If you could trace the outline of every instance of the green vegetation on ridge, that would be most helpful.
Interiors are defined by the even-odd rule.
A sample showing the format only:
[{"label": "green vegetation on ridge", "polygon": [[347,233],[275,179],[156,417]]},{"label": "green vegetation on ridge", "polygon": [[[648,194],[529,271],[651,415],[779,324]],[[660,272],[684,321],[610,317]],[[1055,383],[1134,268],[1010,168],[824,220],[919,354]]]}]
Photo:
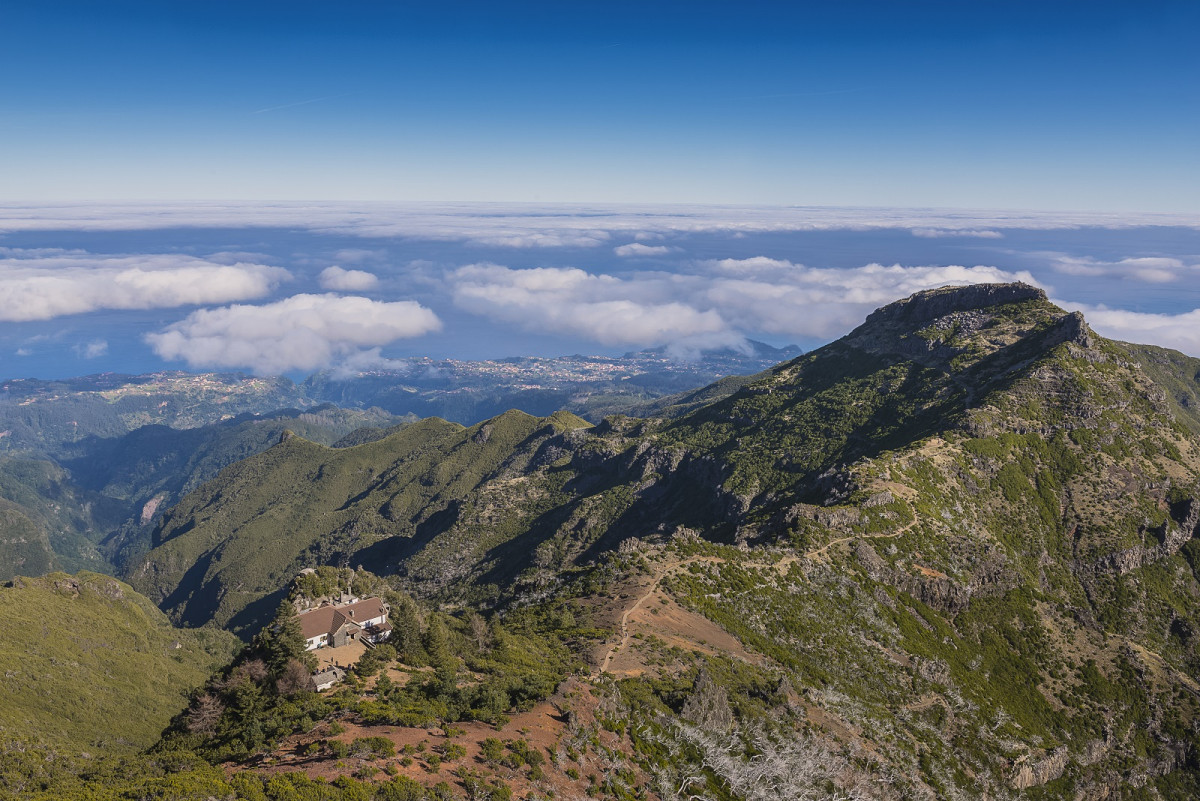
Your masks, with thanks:
[{"label": "green vegetation on ridge", "polygon": [[99,574],[82,572],[74,576],[56,572],[40,578],[18,578],[0,589],[0,619],[5,634],[0,640],[0,736],[68,751],[98,749],[111,753],[131,752],[152,745],[172,716],[186,705],[188,694],[214,667],[227,661],[239,644],[230,634],[214,629],[179,630],[172,627],[162,612],[126,584]]}]

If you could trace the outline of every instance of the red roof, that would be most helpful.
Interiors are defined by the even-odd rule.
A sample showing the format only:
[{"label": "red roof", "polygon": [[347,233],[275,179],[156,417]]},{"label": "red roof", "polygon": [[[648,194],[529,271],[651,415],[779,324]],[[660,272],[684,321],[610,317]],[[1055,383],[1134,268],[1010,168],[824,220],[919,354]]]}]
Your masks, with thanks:
[{"label": "red roof", "polygon": [[382,601],[378,598],[367,598],[352,604],[340,606],[325,606],[299,613],[302,635],[306,640],[322,635],[332,635],[348,622],[356,626],[361,626],[363,621],[386,615]]},{"label": "red roof", "polygon": [[354,622],[359,622],[386,615],[382,599],[373,597],[364,599],[355,603],[336,608]]}]

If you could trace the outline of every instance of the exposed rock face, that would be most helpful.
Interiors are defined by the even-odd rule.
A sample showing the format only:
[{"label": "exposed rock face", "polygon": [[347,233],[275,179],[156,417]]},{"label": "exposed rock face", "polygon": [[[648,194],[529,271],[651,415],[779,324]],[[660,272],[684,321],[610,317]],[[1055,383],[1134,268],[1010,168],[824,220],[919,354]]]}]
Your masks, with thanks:
[{"label": "exposed rock face", "polygon": [[[1030,301],[1039,301],[1061,316],[1051,330],[1036,333],[1042,348],[1048,348],[1065,341],[1075,341],[1085,348],[1091,345],[1090,333],[1079,314],[1067,314],[1050,306],[1043,291],[1025,284],[1015,283],[949,287],[921,292],[875,311],[845,339],[848,344],[871,353],[888,356],[898,356],[938,370],[945,370],[956,357],[973,351],[978,357],[982,343],[986,352],[1002,346],[1004,338],[996,339],[990,330],[1004,315],[1003,306]],[[1037,324],[1031,319],[1023,328],[1022,336],[1034,334]],[[1009,326],[1009,343],[1016,330]]]},{"label": "exposed rock face", "polygon": [[965,585],[948,576],[908,570],[889,565],[867,541],[861,540],[854,545],[854,554],[873,580],[883,582],[911,595],[934,609],[953,615],[965,610],[973,597],[999,595],[1018,584],[1019,576],[1006,565],[1003,557],[998,554],[990,554],[975,565],[968,583]]},{"label": "exposed rock face", "polygon": [[1030,760],[1019,764],[1012,778],[1011,783],[1014,789],[1021,790],[1045,784],[1058,778],[1062,775],[1070,761],[1069,750],[1065,746],[1054,750],[1051,754],[1039,760]]},{"label": "exposed rock face", "polygon": [[1100,357],[1091,353],[1095,345],[1093,332],[1087,324],[1082,313],[1077,311],[1063,317],[1045,343],[1044,347],[1051,347],[1067,341],[1082,350],[1077,351],[1073,350],[1073,354],[1080,358],[1087,358],[1091,361],[1099,361]]},{"label": "exposed rock face", "polygon": [[888,584],[911,595],[932,608],[951,614],[956,614],[966,608],[970,601],[971,589],[960,584],[946,576],[930,576],[909,572],[893,567],[880,557],[873,547],[865,541],[860,541],[854,546],[854,554],[873,580]]},{"label": "exposed rock face", "polygon": [[[1094,765],[1106,756],[1111,748],[1111,743],[1097,739],[1089,742],[1077,756],[1072,760],[1067,747],[1062,746],[1040,759],[1025,758],[1017,763],[1010,782],[1013,789],[1022,790],[1043,785],[1061,777],[1072,761],[1083,766]],[[1077,795],[1076,798],[1106,798],[1108,794],[1106,788],[1099,793],[1084,792]]]},{"label": "exposed rock face", "polygon": [[144,526],[152,522],[157,511],[165,496],[160,494],[145,503],[140,514],[140,521]]},{"label": "exposed rock face", "polygon": [[1023,283],[1005,284],[980,284],[958,287],[949,287],[919,292],[907,298],[884,306],[867,316],[864,327],[874,324],[895,322],[916,325],[932,322],[954,312],[971,311],[998,305],[1038,299],[1045,300],[1047,296],[1043,290]]},{"label": "exposed rock face", "polygon": [[1178,521],[1170,520],[1158,531],[1159,542],[1152,546],[1137,546],[1112,553],[1090,563],[1076,563],[1076,571],[1084,575],[1095,575],[1107,573],[1123,575],[1143,566],[1173,556],[1191,539],[1200,534],[1200,501],[1190,499],[1184,502],[1182,519]]}]

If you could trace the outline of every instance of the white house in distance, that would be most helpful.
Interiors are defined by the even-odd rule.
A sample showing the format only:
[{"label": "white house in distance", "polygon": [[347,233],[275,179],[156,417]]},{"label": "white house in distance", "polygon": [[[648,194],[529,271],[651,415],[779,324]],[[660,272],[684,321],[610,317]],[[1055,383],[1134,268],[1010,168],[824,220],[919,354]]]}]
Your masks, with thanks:
[{"label": "white house in distance", "polygon": [[340,605],[325,605],[299,613],[302,634],[306,641],[306,650],[313,650],[323,647],[338,647],[346,644],[352,639],[358,639],[373,644],[387,640],[391,633],[391,627],[387,621],[388,609],[381,599],[372,597]]}]

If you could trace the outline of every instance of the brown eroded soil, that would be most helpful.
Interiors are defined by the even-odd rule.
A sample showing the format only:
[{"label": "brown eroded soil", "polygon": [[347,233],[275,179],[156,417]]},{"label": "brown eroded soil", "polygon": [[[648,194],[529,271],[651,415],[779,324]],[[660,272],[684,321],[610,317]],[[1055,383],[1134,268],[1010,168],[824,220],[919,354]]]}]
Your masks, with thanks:
[{"label": "brown eroded soil", "polygon": [[[311,778],[329,780],[375,768],[374,781],[386,781],[392,775],[406,776],[428,787],[443,781],[462,787],[456,772],[462,767],[483,776],[500,780],[513,790],[514,798],[522,798],[532,791],[544,797],[548,791],[561,798],[585,797],[591,774],[602,775],[609,766],[594,748],[589,751],[582,741],[597,737],[604,748],[630,755],[632,750],[626,736],[605,730],[596,724],[596,714],[600,701],[587,681],[573,678],[564,683],[556,694],[527,712],[514,713],[508,723],[499,727],[477,722],[452,723],[450,737],[441,727],[364,726],[349,718],[338,721],[343,730],[333,735],[327,722],[318,725],[312,732],[288,737],[267,757],[244,767],[266,774],[300,771]],[[485,761],[480,744],[489,737],[507,741],[523,739],[544,756],[542,779],[530,779],[528,767],[514,768]],[[330,739],[350,744],[357,738],[384,737],[393,743],[397,755],[386,758],[352,755],[337,760],[320,750],[315,754],[306,753],[311,744]],[[428,757],[450,742],[465,748],[465,755],[453,761],[444,760],[437,771],[431,769]],[[578,759],[569,757],[563,743],[574,744]],[[566,771],[573,768],[580,778],[572,779]]]}]

